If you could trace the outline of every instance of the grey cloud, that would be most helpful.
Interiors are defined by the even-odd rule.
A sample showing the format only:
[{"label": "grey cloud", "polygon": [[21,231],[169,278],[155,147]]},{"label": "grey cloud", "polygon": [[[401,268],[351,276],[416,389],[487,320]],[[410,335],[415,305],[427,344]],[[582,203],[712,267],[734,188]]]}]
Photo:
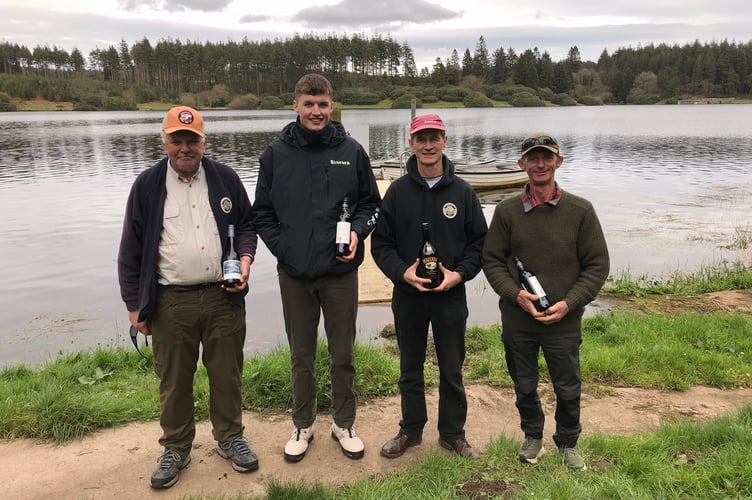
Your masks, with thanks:
[{"label": "grey cloud", "polygon": [[[726,38],[729,42],[749,43],[752,39],[748,34],[747,22],[741,20],[736,22],[703,26],[689,26],[683,23],[663,24],[642,24],[573,28],[546,27],[535,31],[529,27],[493,27],[468,29],[448,30],[438,36],[434,33],[416,32],[402,32],[400,39],[405,38],[413,49],[416,59],[431,62],[417,65],[431,67],[437,56],[444,61],[451,55],[451,51],[456,49],[460,55],[467,49],[473,51],[480,36],[484,37],[488,49],[491,53],[501,47],[506,51],[511,48],[519,55],[523,51],[537,47],[541,53],[548,52],[554,61],[564,59],[571,47],[577,46],[583,60],[596,62],[604,48],[610,54],[621,48],[636,48],[650,44],[657,45],[663,43],[682,46],[698,40],[702,43],[719,42]],[[718,33],[724,34],[720,39]]]},{"label": "grey cloud", "polygon": [[272,18],[266,15],[259,15],[249,14],[241,17],[239,20],[240,23],[253,23],[266,21]]},{"label": "grey cloud", "polygon": [[323,8],[319,6],[303,9],[293,16],[293,20],[302,23],[305,27],[322,29],[331,28],[342,28],[357,29],[366,27],[371,28],[383,27],[389,29],[409,23],[422,24],[459,18],[463,15],[463,11],[450,10],[425,0],[376,0],[365,3],[361,0],[343,0],[337,4]]},{"label": "grey cloud", "polygon": [[169,12],[189,11],[212,12],[218,12],[223,10],[234,0],[121,0],[120,5],[126,10],[135,11],[142,7],[148,7],[157,10],[163,10]]}]

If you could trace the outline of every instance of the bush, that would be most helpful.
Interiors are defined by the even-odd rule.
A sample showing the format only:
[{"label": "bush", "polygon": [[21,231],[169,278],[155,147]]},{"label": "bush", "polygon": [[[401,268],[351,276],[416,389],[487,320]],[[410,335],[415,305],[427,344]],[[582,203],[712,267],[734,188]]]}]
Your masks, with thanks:
[{"label": "bush", "polygon": [[603,104],[602,100],[595,96],[582,96],[577,99],[578,103],[583,105],[590,106],[598,106]]},{"label": "bush", "polygon": [[577,106],[577,101],[573,97],[566,93],[558,93],[551,96],[550,101],[552,103],[561,106]]},{"label": "bush", "polygon": [[545,102],[537,96],[527,91],[523,91],[515,94],[508,100],[509,104],[515,107],[541,107],[545,106]]},{"label": "bush", "polygon": [[434,95],[424,95],[420,100],[424,103],[435,103],[439,101],[438,97]]},{"label": "bush", "polygon": [[465,107],[470,108],[494,107],[493,101],[481,92],[476,91],[469,94],[464,98],[463,103]]},{"label": "bush", "polygon": [[517,94],[526,92],[534,96],[538,95],[535,89],[521,85],[513,85],[509,86],[499,85],[495,85],[488,89],[487,95],[490,95],[494,100],[501,101],[508,101]]},{"label": "bush", "polygon": [[412,105],[412,100],[416,98],[416,108],[422,108],[422,101],[413,94],[406,93],[397,99],[392,102],[392,109],[411,109]]},{"label": "bush", "polygon": [[266,96],[262,98],[260,105],[260,109],[267,110],[274,110],[282,108],[284,105],[283,101],[277,96]]},{"label": "bush", "polygon": [[439,98],[444,101],[449,102],[463,102],[465,98],[471,91],[466,88],[454,86],[448,86],[439,89]]},{"label": "bush", "polygon": [[644,94],[646,95],[641,95],[633,97],[630,104],[644,105],[648,105],[657,103],[660,99],[660,97],[656,95]]},{"label": "bush", "polygon": [[393,100],[395,100],[401,97],[407,93],[408,93],[407,89],[403,87],[399,86],[401,87],[395,87],[391,89],[388,93],[389,98]]},{"label": "bush", "polygon": [[240,96],[235,96],[227,106],[231,109],[241,109],[246,110],[257,109],[259,105],[259,98],[254,94],[251,93]]},{"label": "bush", "polygon": [[279,96],[285,105],[292,105],[295,99],[295,95],[294,92],[285,92]]},{"label": "bush", "polygon": [[347,105],[370,105],[377,104],[381,101],[381,97],[377,94],[372,92],[363,92],[351,89],[346,89],[342,92],[341,99],[341,103]]}]

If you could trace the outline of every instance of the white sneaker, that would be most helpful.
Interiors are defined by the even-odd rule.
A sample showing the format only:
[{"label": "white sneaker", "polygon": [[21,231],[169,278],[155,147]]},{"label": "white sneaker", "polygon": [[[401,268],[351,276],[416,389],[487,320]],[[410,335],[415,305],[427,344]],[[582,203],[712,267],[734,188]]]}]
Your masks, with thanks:
[{"label": "white sneaker", "polygon": [[357,437],[353,428],[345,429],[339,427],[333,422],[331,435],[334,440],[338,441],[344,454],[348,457],[354,459],[358,459],[364,456],[364,445],[361,439]]},{"label": "white sneaker", "polygon": [[314,438],[314,428],[312,424],[310,427],[304,428],[299,428],[295,427],[291,437],[286,444],[284,450],[284,458],[289,462],[298,462],[303,459],[310,443]]}]

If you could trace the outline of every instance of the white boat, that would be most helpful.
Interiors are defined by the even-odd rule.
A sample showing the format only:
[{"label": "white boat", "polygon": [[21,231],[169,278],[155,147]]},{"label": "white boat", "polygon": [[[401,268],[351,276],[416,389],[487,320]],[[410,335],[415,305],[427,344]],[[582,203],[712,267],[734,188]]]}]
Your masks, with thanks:
[{"label": "white boat", "polygon": [[[529,180],[525,171],[520,169],[515,162],[504,162],[494,159],[470,157],[466,158],[452,159],[455,169],[455,174],[469,183],[477,191],[496,190],[513,187],[522,186]],[[377,179],[393,180],[405,174],[405,167],[400,159],[388,159],[386,160],[371,160],[372,168]]]}]

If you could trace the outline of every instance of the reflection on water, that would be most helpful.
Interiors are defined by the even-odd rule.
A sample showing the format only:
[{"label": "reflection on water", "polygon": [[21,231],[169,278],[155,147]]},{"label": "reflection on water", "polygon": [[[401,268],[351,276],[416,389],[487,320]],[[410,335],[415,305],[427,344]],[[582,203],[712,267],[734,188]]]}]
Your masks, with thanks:
[{"label": "reflection on water", "polygon": [[[448,156],[481,156],[516,161],[520,139],[533,130],[546,130],[558,136],[566,160],[556,176],[563,188],[591,199],[602,221],[612,255],[612,275],[621,271],[656,276],[725,259],[750,258],[737,250],[724,248],[732,244],[739,230],[750,232],[752,129],[749,105],[690,106],[461,109],[438,110],[449,127]],[[56,112],[48,113],[0,113],[0,146],[4,160],[0,175],[0,279],[3,284],[0,365],[15,362],[44,362],[61,351],[78,350],[98,345],[127,345],[127,319],[116,282],[116,254],[126,196],[135,176],[162,156],[158,136],[163,112]],[[207,154],[236,168],[253,198],[260,153],[295,115],[290,111],[209,111],[204,114],[209,141]],[[274,260],[262,244],[253,269],[251,293],[248,300],[249,352],[266,351],[284,341]],[[407,110],[343,111],[344,125],[369,126],[368,151],[374,159],[394,158],[406,149],[405,124],[410,120]],[[472,324],[487,324],[498,320],[496,297],[481,276],[468,285]],[[392,316],[387,305],[362,306],[359,322],[362,340],[369,339]],[[518,193],[518,189],[483,194],[484,212],[489,219],[496,203]]]}]

